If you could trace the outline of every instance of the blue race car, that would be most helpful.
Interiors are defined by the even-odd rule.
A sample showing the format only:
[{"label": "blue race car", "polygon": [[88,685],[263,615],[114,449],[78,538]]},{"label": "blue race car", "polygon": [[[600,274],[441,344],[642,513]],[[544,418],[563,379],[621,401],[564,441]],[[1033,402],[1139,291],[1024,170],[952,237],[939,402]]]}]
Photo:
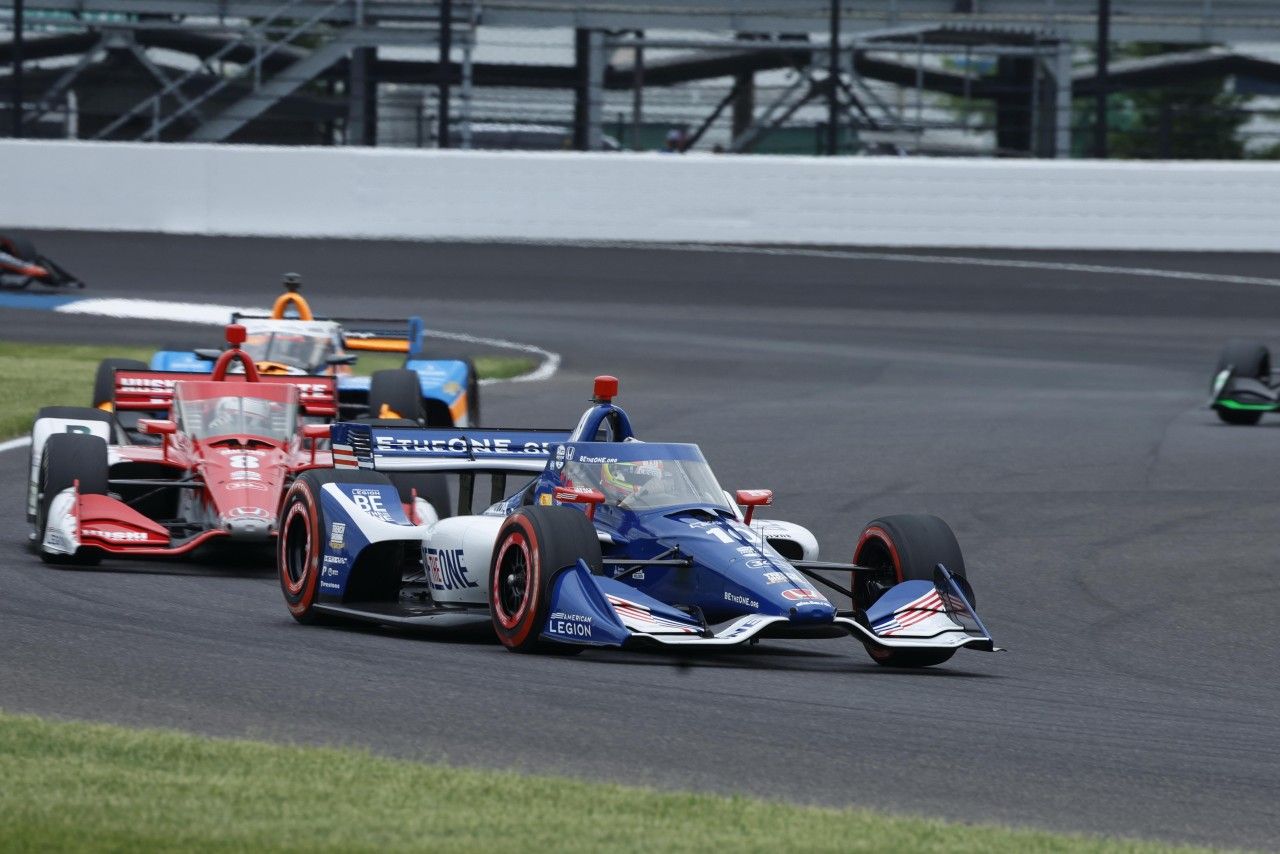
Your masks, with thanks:
[{"label": "blue race car", "polygon": [[[421,319],[413,316],[404,321],[316,318],[300,293],[301,279],[295,273],[284,276],[285,292],[277,299],[270,314],[235,313],[230,320],[247,328],[247,338],[242,348],[253,359],[260,374],[330,376],[337,378],[339,418],[407,419],[432,427],[475,427],[479,420],[479,387],[474,367],[468,359],[423,359],[424,327]],[[148,365],[120,359],[103,360],[95,386],[93,406],[98,407],[110,401],[114,371],[119,368],[188,373],[207,373],[219,353],[215,351],[174,349],[156,352]],[[355,376],[351,369],[361,351],[405,354],[402,368],[375,371],[369,376]]]},{"label": "blue race car", "polygon": [[[490,624],[502,643],[513,651],[575,651],[590,647],[719,647],[772,638],[854,637],[880,665],[920,668],[945,662],[959,649],[997,649],[977,613],[959,546],[948,525],[933,515],[895,515],[868,523],[855,548],[853,563],[818,561],[816,538],[799,525],[755,517],[756,508],[772,503],[770,490],[744,490],[731,497],[718,484],[697,445],[637,441],[626,412],[612,403],[618,380],[600,376],[591,407],[569,431],[417,429],[342,422],[332,426],[333,469],[306,471],[295,481],[283,504],[277,559],[282,592],[292,616],[304,623],[346,618],[405,628]],[[441,520],[426,501],[403,498],[388,478],[442,472],[459,476],[458,515]],[[488,479],[491,506],[478,515],[470,514],[477,478]],[[816,585],[849,599],[848,607],[837,607]],[[517,489],[507,490],[512,475],[522,476]]]}]

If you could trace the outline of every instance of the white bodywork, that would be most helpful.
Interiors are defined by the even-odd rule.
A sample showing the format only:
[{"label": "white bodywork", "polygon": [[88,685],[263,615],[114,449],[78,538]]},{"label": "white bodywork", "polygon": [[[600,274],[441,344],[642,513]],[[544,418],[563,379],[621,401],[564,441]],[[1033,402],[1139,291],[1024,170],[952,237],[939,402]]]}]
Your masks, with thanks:
[{"label": "white bodywork", "polygon": [[441,520],[430,527],[422,542],[422,559],[433,601],[440,603],[478,605],[487,605],[489,577],[492,554],[499,530],[505,519],[492,516],[460,516]]},{"label": "white bodywork", "polygon": [[66,488],[56,495],[51,502],[44,532],[35,532],[34,537],[43,537],[41,543],[43,551],[48,553],[70,555],[75,554],[80,545],[78,537],[79,531],[79,522],[76,511],[77,502],[74,488]]},{"label": "white bodywork", "polygon": [[[773,539],[790,540],[802,548],[802,560],[819,560],[819,547],[815,536],[806,528],[797,524],[780,520],[757,518],[753,518],[749,527],[766,541]],[[724,494],[728,506],[732,508],[737,520],[745,523],[745,517],[741,506],[736,503],[735,496],[726,490]]]},{"label": "white bodywork", "polygon": [[752,531],[762,536],[767,542],[775,540],[789,540],[800,546],[802,550],[802,560],[817,560],[819,555],[819,547],[815,536],[806,528],[797,524],[780,520],[764,519],[752,519],[750,526]]},{"label": "white bodywork", "polygon": [[504,518],[492,516],[461,516],[438,520],[428,504],[420,499],[415,508],[423,524],[405,525],[388,521],[360,507],[343,493],[336,484],[325,484],[324,491],[337,502],[370,542],[404,541],[420,543],[424,570],[435,602],[451,604],[486,605],[488,601],[488,575],[493,548]]}]

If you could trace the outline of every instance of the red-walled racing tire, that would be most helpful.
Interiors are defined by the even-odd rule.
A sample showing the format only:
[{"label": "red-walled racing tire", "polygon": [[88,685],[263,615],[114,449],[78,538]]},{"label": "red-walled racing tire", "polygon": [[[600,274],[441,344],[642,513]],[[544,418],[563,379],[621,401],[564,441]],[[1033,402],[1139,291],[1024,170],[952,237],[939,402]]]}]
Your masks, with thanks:
[{"label": "red-walled racing tire", "polygon": [[[933,581],[936,564],[942,563],[953,574],[967,581],[967,574],[959,544],[947,523],[935,516],[920,514],[902,514],[875,519],[864,527],[855,550],[854,561],[856,565],[882,569],[892,574],[895,583],[911,580]],[[879,664],[890,667],[918,668],[941,664],[953,656],[955,649],[941,650],[887,649],[865,644],[868,654]],[[872,603],[865,599],[856,606],[864,609]]]},{"label": "red-walled racing tire", "polygon": [[567,652],[579,648],[540,640],[539,636],[548,619],[550,593],[556,574],[583,558],[594,573],[601,572],[603,566],[600,545],[594,526],[581,510],[575,508],[537,505],[523,508],[510,516],[500,529],[494,548],[489,577],[490,614],[495,632],[505,647],[516,652],[548,651]]}]

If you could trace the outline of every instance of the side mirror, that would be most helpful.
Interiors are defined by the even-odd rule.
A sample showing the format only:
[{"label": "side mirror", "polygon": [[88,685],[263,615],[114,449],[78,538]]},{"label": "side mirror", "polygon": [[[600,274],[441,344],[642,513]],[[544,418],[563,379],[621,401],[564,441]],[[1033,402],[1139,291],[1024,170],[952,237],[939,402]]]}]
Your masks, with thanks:
[{"label": "side mirror", "polygon": [[744,516],[744,523],[750,525],[756,507],[771,505],[773,498],[773,491],[766,489],[753,489],[749,490],[739,490],[734,494],[738,504],[746,508]]},{"label": "side mirror", "polygon": [[358,358],[357,354],[343,354],[330,356],[325,359],[326,364],[334,366],[339,365],[352,365],[356,363]]},{"label": "side mirror", "polygon": [[331,437],[331,424],[304,424],[302,427],[302,434],[304,438],[311,440],[311,463],[315,465],[316,451],[316,447],[319,441]]},{"label": "side mirror", "polygon": [[141,433],[153,435],[171,435],[177,432],[177,426],[175,421],[171,420],[149,419],[139,419],[138,424]]},{"label": "side mirror", "polygon": [[163,419],[139,419],[138,428],[141,433],[152,435],[163,435],[162,450],[162,456],[167,459],[171,435],[175,434],[177,430],[176,421]]},{"label": "side mirror", "polygon": [[586,514],[589,519],[593,519],[595,508],[605,500],[603,493],[589,487],[576,487],[556,486],[552,497],[557,501],[563,503],[587,504]]}]

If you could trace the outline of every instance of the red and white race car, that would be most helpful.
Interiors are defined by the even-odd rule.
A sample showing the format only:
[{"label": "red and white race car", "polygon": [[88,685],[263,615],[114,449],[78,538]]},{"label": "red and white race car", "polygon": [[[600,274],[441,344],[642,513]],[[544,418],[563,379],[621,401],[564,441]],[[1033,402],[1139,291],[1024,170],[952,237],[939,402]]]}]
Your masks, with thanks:
[{"label": "red and white race car", "polygon": [[[95,564],[105,555],[179,556],[213,540],[252,544],[272,541],[284,492],[301,471],[332,466],[331,453],[324,449],[336,407],[333,377],[261,375],[239,346],[244,340],[244,328],[235,324],[226,331],[231,348],[221,354],[211,375],[121,369],[115,372],[113,412],[77,407],[45,407],[33,425],[28,517],[33,525],[31,540],[45,562]],[[162,439],[158,444],[131,444],[115,413],[141,411],[167,417],[141,419],[140,432]],[[409,496],[408,513],[435,516],[428,503]],[[238,361],[244,372],[227,370]]]}]

